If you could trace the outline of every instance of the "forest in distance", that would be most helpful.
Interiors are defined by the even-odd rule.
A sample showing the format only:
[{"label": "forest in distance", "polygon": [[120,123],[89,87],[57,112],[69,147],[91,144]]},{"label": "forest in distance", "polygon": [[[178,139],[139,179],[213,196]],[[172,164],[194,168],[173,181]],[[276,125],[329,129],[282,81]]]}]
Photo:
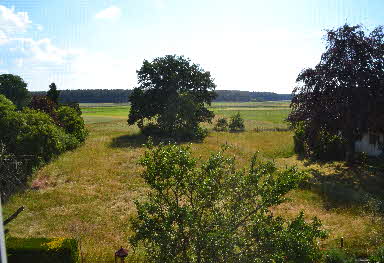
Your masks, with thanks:
[{"label": "forest in distance", "polygon": [[[129,95],[131,94],[132,90],[126,89],[80,89],[78,90],[61,90],[59,100],[64,103],[72,102],[83,103],[127,103]],[[268,101],[272,101],[291,100],[292,96],[291,94],[279,94],[272,92],[258,92],[234,90],[215,90],[217,96],[214,101],[218,102],[222,101],[233,102],[246,102],[253,101],[257,102]],[[31,91],[31,95],[45,95],[47,91]]]}]

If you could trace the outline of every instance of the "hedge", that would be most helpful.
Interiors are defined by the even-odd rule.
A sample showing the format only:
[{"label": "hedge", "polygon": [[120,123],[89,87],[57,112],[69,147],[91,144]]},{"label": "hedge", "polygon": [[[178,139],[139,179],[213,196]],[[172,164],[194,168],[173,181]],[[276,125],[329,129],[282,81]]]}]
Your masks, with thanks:
[{"label": "hedge", "polygon": [[24,262],[33,263],[49,263],[53,262],[58,263],[74,263],[78,261],[78,245],[77,241],[73,239],[59,238],[19,238],[8,237],[6,240],[7,253],[8,259],[8,263]]}]

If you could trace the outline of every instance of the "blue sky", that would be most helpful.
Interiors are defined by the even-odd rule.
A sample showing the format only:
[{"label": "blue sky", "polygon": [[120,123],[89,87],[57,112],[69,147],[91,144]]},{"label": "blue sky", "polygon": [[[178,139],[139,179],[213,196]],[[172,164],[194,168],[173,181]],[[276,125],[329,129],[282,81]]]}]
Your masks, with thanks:
[{"label": "blue sky", "polygon": [[47,90],[50,83],[55,82],[59,89],[130,89],[136,85],[136,70],[140,68],[143,61],[170,54],[184,55],[211,72],[218,89],[231,89],[257,91],[271,91],[279,93],[290,93],[294,87],[296,77],[303,68],[312,67],[317,64],[324,49],[322,38],[325,29],[337,28],[347,22],[352,25],[361,24],[371,29],[379,25],[384,25],[384,0],[268,0],[131,0],[0,0],[0,73],[8,73],[20,75],[28,84],[28,90]]}]

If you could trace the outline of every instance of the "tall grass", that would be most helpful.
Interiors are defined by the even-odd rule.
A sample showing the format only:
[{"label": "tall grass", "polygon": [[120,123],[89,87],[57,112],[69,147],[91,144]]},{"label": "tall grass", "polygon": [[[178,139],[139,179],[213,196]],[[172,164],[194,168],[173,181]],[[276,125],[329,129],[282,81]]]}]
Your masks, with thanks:
[{"label": "tall grass", "polygon": [[[81,239],[83,255],[87,262],[101,261],[113,262],[113,252],[121,246],[130,248],[127,240],[131,233],[129,221],[136,213],[133,202],[137,198],[141,198],[148,189],[140,177],[142,169],[136,162],[144,152],[145,138],[139,134],[139,129],[135,126],[127,126],[128,109],[119,107],[115,109],[111,107],[95,110],[90,107],[88,111],[83,110],[90,134],[85,144],[72,152],[67,152],[35,173],[30,183],[32,187],[23,193],[13,196],[5,206],[5,218],[23,204],[27,209],[9,224],[10,234],[17,237],[75,237]],[[204,159],[213,151],[219,150],[221,144],[229,144],[228,154],[235,155],[238,167],[245,167],[254,153],[258,151],[261,158],[274,160],[278,166],[294,165],[309,171],[318,170],[320,178],[340,173],[340,163],[319,164],[315,163],[308,163],[294,155],[292,135],[291,131],[268,131],[256,132],[252,130],[256,127],[283,127],[285,115],[281,112],[276,115],[268,114],[262,109],[260,117],[255,117],[259,111],[255,110],[246,117],[246,131],[241,133],[213,132],[201,143],[192,144],[193,154]],[[362,213],[355,207],[347,205],[329,206],[330,201],[326,194],[311,188],[302,188],[289,193],[290,202],[274,208],[273,212],[284,217],[292,217],[303,209],[308,219],[314,216],[319,217],[331,236],[320,245],[325,248],[338,246],[340,238],[344,236],[346,249],[361,254],[369,253],[383,242],[384,232],[381,216],[366,211]],[[346,171],[344,175],[356,176]],[[238,112],[226,110],[229,114]],[[211,130],[212,125],[205,125]],[[274,109],[269,112],[279,112]]]}]

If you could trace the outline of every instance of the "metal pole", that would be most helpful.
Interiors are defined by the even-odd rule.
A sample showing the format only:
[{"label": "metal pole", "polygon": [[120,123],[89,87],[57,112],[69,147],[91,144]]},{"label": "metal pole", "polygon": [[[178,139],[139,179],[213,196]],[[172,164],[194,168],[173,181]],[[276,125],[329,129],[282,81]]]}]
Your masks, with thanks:
[{"label": "metal pole", "polygon": [[0,262],[3,263],[7,263],[7,257],[5,245],[5,238],[3,222],[2,212],[1,197],[0,198],[0,260],[1,258]]}]

